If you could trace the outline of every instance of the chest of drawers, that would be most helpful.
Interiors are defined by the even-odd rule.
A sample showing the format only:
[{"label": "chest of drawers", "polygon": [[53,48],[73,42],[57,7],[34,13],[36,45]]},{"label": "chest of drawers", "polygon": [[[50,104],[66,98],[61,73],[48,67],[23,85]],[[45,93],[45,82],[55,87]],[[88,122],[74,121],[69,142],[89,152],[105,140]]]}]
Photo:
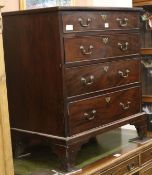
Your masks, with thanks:
[{"label": "chest of drawers", "polygon": [[141,111],[141,95],[140,72],[140,57],[139,53],[140,45],[140,22],[139,15],[141,9],[115,8],[104,8],[66,7],[54,7],[52,8],[40,9],[16,12],[3,13],[4,37],[5,60],[7,80],[9,105],[10,116],[14,147],[19,142],[26,146],[35,143],[40,139],[50,143],[52,150],[58,155],[62,163],[62,170],[69,171],[73,170],[76,155],[82,145],[98,134],[113,128],[121,126],[128,123],[135,125],[139,135],[142,139],[146,131],[146,124],[144,115]]}]

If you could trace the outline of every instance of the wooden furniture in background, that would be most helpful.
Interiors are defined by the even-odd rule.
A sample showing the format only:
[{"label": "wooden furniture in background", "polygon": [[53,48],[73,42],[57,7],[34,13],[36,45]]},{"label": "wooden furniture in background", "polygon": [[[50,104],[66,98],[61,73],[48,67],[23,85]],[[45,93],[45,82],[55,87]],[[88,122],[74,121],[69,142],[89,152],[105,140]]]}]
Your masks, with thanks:
[{"label": "wooden furniture in background", "polygon": [[[150,106],[151,106],[152,102],[152,78],[151,74],[152,66],[152,30],[149,29],[151,28],[146,27],[146,23],[144,22],[143,21],[142,36],[142,43],[141,54],[143,58],[142,59],[143,64],[142,67],[142,77],[143,91],[142,100],[145,105]],[[152,10],[151,9],[152,5],[152,1],[146,0],[148,1],[138,0],[133,0],[133,6],[136,7],[143,7],[144,11],[150,13],[148,14],[152,14]],[[149,168],[149,170],[146,170],[142,173],[145,175],[150,175],[152,171],[152,165],[150,165]],[[152,137],[152,134],[151,129],[146,136]],[[148,107],[150,112],[152,112],[151,109],[151,107]],[[148,115],[151,116],[152,114],[146,114],[148,118]],[[152,121],[148,119],[148,122],[150,122]],[[147,124],[150,125],[151,127],[151,124]]]},{"label": "wooden furniture in background", "polygon": [[114,175],[112,174],[121,175],[125,175],[123,174],[130,175],[151,175],[152,171],[152,153],[151,155],[152,149],[152,141],[151,141],[142,145],[142,144],[133,145],[126,147],[122,148],[122,150],[118,151],[119,157],[115,156],[116,154],[111,155],[98,161],[97,162],[92,164],[89,166],[85,167],[81,173],[77,173],[76,175]]},{"label": "wooden furniture in background", "polygon": [[18,152],[15,148],[19,147],[23,147],[37,143],[40,138],[48,143],[61,160],[62,166],[62,170],[69,171],[74,171],[75,158],[82,145],[99,134],[108,130],[130,123],[136,126],[140,138],[143,138],[146,132],[146,123],[144,114],[141,110],[141,94],[140,71],[140,29],[139,14],[141,9],[123,8],[103,8],[99,7],[95,8],[85,7],[55,7],[51,8],[16,12],[3,13],[4,35],[4,44],[9,105],[12,133],[14,136],[14,152]]},{"label": "wooden furniture in background", "polygon": [[148,5],[152,5],[152,0],[133,0],[133,6],[136,7],[140,7]]},{"label": "wooden furniture in background", "polygon": [[[5,70],[4,59],[3,50],[2,31],[2,18],[0,13],[0,174],[3,175],[13,175],[14,173],[13,167],[12,152],[11,143],[10,130],[9,119],[8,106],[7,98],[6,79]],[[2,1],[0,1],[0,12],[4,5]]]},{"label": "wooden furniture in background", "polygon": [[[148,29],[147,27],[147,30],[143,23],[142,41],[141,55],[146,56],[151,56],[152,58],[152,32],[149,27]],[[152,84],[150,79],[148,79],[148,75],[149,77],[147,70],[148,72],[148,66],[147,69],[143,67],[143,76],[142,80],[143,82],[143,86],[146,86],[144,87],[143,88],[143,96],[142,101],[148,103],[146,102],[151,103],[152,101],[152,91],[150,90],[152,85],[150,84]],[[133,0],[133,6],[136,7],[143,7],[144,10],[150,12],[148,13],[152,14],[152,10],[151,9],[152,5],[152,1],[150,0]]]}]

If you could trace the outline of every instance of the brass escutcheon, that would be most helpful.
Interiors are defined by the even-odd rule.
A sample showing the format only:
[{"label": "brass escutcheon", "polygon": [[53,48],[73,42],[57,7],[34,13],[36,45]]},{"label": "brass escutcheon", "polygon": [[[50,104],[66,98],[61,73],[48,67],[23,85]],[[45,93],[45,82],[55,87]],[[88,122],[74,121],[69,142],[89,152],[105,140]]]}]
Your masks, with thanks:
[{"label": "brass escutcheon", "polygon": [[107,15],[101,15],[103,21],[106,21],[107,19]]},{"label": "brass escutcheon", "polygon": [[107,103],[110,103],[111,97],[106,97],[105,100]]},{"label": "brass escutcheon", "polygon": [[103,43],[106,44],[108,43],[109,39],[108,37],[103,37],[105,38],[102,38]]}]

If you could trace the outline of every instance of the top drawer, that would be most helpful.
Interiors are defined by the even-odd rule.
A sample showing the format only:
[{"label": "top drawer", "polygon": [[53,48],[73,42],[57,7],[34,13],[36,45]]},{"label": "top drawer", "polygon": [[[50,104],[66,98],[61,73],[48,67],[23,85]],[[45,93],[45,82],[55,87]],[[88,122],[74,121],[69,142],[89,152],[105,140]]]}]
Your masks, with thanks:
[{"label": "top drawer", "polygon": [[140,24],[139,17],[139,13],[135,12],[121,12],[110,11],[88,12],[89,11],[84,12],[80,12],[76,11],[78,12],[70,12],[64,13],[62,17],[63,23],[63,31],[64,33],[73,32],[80,32],[102,30],[118,30],[135,29],[139,28]]}]

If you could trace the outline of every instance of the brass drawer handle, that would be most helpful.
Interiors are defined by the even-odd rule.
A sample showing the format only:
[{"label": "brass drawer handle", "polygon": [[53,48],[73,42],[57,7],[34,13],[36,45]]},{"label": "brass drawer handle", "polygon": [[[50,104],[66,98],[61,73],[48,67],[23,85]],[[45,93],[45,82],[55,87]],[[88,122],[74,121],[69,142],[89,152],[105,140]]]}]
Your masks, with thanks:
[{"label": "brass drawer handle", "polygon": [[93,47],[94,49],[93,45],[90,45],[88,49],[87,49],[83,46],[81,44],[80,49],[83,55],[91,55],[92,53]]},{"label": "brass drawer handle", "polygon": [[92,20],[90,19],[92,18],[88,18],[84,24],[84,22],[82,18],[78,18],[78,20],[81,26],[84,27],[88,27],[90,24]]},{"label": "brass drawer handle", "polygon": [[127,166],[128,171],[133,171],[131,170],[135,169],[135,164],[133,163],[129,164]]},{"label": "brass drawer handle", "polygon": [[123,43],[122,45],[122,43],[118,43],[118,48],[123,51],[127,51],[128,49],[128,47],[129,43],[127,42]]},{"label": "brass drawer handle", "polygon": [[128,101],[126,105],[124,103],[120,102],[120,106],[121,106],[123,110],[126,110],[130,108],[130,106],[131,102]]},{"label": "brass drawer handle", "polygon": [[120,26],[122,27],[126,27],[128,23],[128,18],[124,18],[124,19],[117,18],[116,20],[118,21]]},{"label": "brass drawer handle", "polygon": [[118,74],[124,78],[127,78],[129,76],[130,70],[126,69],[128,70],[124,70],[126,71],[124,72],[120,70],[119,69]]},{"label": "brass drawer handle", "polygon": [[92,75],[90,75],[89,78],[81,77],[81,80],[82,84],[88,86],[93,84],[94,82],[94,76]]},{"label": "brass drawer handle", "polygon": [[92,111],[88,113],[86,112],[85,111],[84,116],[88,121],[89,119],[89,121],[94,119],[95,118],[96,110],[92,110]]}]

